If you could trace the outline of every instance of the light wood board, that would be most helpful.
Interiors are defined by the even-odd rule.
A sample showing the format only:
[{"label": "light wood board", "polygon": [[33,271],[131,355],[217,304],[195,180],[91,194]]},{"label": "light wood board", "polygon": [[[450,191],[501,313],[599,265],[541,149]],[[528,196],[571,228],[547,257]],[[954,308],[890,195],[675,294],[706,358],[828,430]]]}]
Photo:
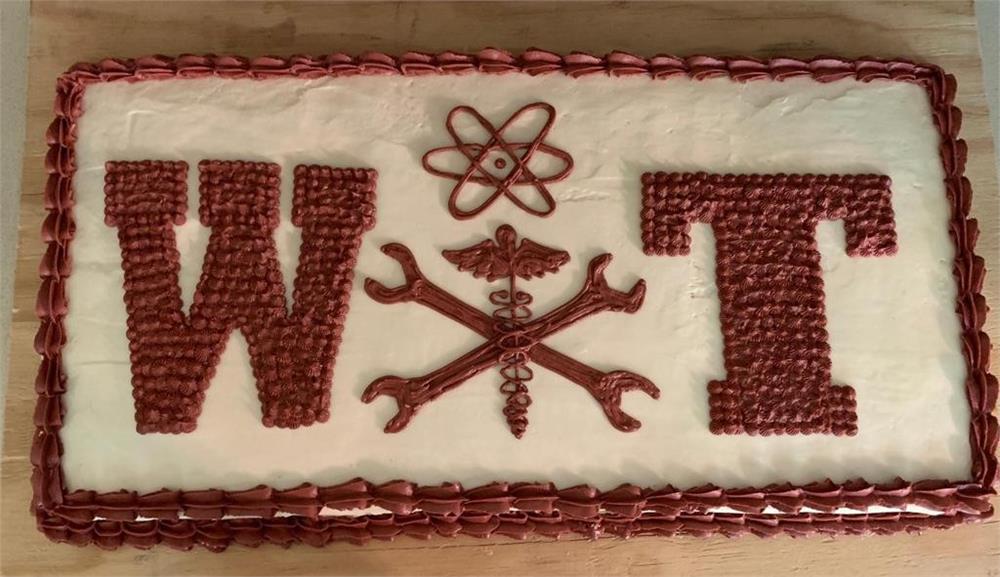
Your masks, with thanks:
[{"label": "light wood board", "polygon": [[[151,53],[322,54],[331,52],[475,50],[488,45],[516,51],[535,46],[562,52],[577,50],[602,53],[617,49],[648,55],[658,53],[811,57],[818,55],[905,57],[939,64],[959,78],[958,104],[964,112],[963,136],[969,145],[968,175],[976,192],[973,213],[980,220],[982,233],[978,251],[992,270],[999,270],[997,180],[982,80],[972,0],[962,2],[848,3],[547,4],[406,4],[348,5],[296,3],[36,2],[32,7],[27,133],[12,332],[11,368],[2,463],[2,521],[0,537],[0,572],[7,574],[358,574],[775,575],[1000,575],[1000,522],[994,520],[945,532],[868,538],[684,539],[587,540],[514,542],[509,540],[437,539],[425,542],[408,539],[363,547],[339,543],[322,549],[300,546],[289,552],[271,546],[253,550],[235,546],[221,556],[202,550],[184,553],[162,547],[148,552],[124,548],[114,552],[52,544],[36,531],[28,509],[34,378],[38,360],[32,349],[37,269],[43,247],[38,234],[43,215],[45,128],[51,120],[55,77],[75,61],[94,61],[106,56],[135,57]],[[995,274],[986,292],[991,305],[1000,311]],[[998,339],[998,314],[993,315],[987,329]]]}]

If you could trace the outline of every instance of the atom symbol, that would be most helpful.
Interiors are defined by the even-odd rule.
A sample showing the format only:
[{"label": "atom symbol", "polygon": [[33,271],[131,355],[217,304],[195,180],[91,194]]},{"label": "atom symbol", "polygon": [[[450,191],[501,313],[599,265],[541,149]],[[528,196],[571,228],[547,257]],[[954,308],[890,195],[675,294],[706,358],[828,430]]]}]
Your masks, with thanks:
[{"label": "atom symbol", "polygon": [[[449,212],[457,219],[470,219],[484,211],[502,196],[507,197],[519,208],[535,216],[546,216],[554,211],[556,202],[546,187],[547,183],[557,182],[567,177],[573,169],[573,159],[567,152],[549,145],[544,142],[555,120],[555,108],[548,103],[538,102],[524,106],[517,111],[498,128],[470,106],[457,106],[450,111],[446,120],[446,127],[456,145],[431,149],[422,157],[422,165],[430,174],[458,181],[449,196],[448,205]],[[526,114],[536,110],[544,111],[547,120],[532,141],[511,143],[504,139],[504,134],[512,125]],[[465,142],[455,129],[454,122],[457,117],[464,114],[472,116],[491,137],[485,144]],[[479,205],[469,210],[460,209],[456,203],[466,184],[471,183],[494,187],[494,191]],[[470,162],[464,173],[451,172],[434,166],[431,161],[436,154],[460,151]],[[554,174],[540,178],[529,169],[528,164],[536,152],[548,155],[563,162],[563,168]],[[533,208],[514,192],[512,187],[529,185],[535,188],[545,205],[544,209]],[[507,169],[509,160],[513,165],[506,176],[500,177],[489,170],[484,164],[491,154],[496,152],[503,152],[507,158],[496,158],[492,165],[499,170]]]}]

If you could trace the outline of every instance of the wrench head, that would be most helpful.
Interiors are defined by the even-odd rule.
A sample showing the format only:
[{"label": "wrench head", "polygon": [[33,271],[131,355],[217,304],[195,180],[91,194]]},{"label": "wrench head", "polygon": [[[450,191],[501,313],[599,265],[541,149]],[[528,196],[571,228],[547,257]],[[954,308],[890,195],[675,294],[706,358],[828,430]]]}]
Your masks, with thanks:
[{"label": "wrench head", "polygon": [[381,247],[382,252],[399,263],[404,275],[404,284],[394,288],[388,287],[380,282],[370,278],[366,279],[364,285],[365,291],[372,299],[384,304],[412,301],[426,280],[416,263],[415,257],[407,247],[398,243],[389,243]]},{"label": "wrench head", "polygon": [[396,376],[385,376],[374,381],[363,391],[362,400],[367,404],[384,395],[394,398],[397,404],[397,414],[387,422],[384,429],[385,433],[396,433],[405,428],[417,410],[408,402],[410,381]]},{"label": "wrench head", "polygon": [[386,286],[380,282],[370,278],[366,278],[364,285],[364,290],[369,297],[378,302],[384,304],[390,304],[402,302],[407,302],[415,300],[421,288],[423,281],[417,281],[412,284],[405,284],[398,287],[392,288]]},{"label": "wrench head", "polygon": [[610,423],[617,429],[624,432],[631,432],[641,428],[641,422],[623,411],[621,407],[621,397],[624,392],[635,390],[642,391],[654,399],[658,399],[660,395],[659,389],[648,379],[640,375],[627,371],[614,371],[607,374],[601,381],[601,405]]},{"label": "wrench head", "polygon": [[604,273],[613,258],[611,254],[605,253],[593,258],[589,264],[583,292],[599,293],[603,299],[612,303],[611,310],[632,313],[636,312],[641,306],[644,300],[646,287],[643,279],[638,280],[627,293],[610,287]]},{"label": "wrench head", "polygon": [[399,263],[404,275],[407,285],[419,280],[424,280],[425,278],[418,266],[415,258],[410,249],[404,245],[397,243],[389,243],[381,247],[382,252]]}]

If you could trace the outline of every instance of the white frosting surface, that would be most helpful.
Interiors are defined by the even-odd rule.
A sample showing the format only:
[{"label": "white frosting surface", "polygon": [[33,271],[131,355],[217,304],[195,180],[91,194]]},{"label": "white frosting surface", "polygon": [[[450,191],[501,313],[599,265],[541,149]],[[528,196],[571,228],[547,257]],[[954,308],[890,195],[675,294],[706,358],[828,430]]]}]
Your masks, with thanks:
[{"label": "white frosting surface", "polygon": [[[456,480],[469,487],[497,480],[587,483],[606,490],[622,483],[687,487],[710,482],[726,487],[820,480],[964,479],[969,477],[968,414],[952,266],[953,254],[937,135],[924,91],[906,83],[840,81],[823,85],[808,79],[751,82],[588,78],[471,75],[459,77],[239,80],[205,79],[96,84],[87,89],[78,128],[74,260],[68,295],[63,469],[70,490],[243,489],[262,483],[285,489],[306,481],[328,486],[359,476],[378,483],[401,477],[424,485]],[[292,169],[299,162],[378,169],[377,225],[364,238],[334,379],[331,421],[296,431],[264,428],[243,335],[234,332],[211,386],[196,431],[185,435],[136,434],[117,231],[103,224],[103,167],[106,160],[186,160],[189,164],[189,218],[177,231],[185,304],[191,303],[209,233],[197,220],[197,163],[205,158],[272,161],[282,165],[282,223],[276,236],[287,287],[292,283],[300,237],[289,219]],[[849,438],[824,435],[764,437],[712,435],[708,429],[707,382],[724,376],[712,233],[708,225],[695,225],[690,257],[644,256],[639,232],[640,174],[647,170],[728,172],[879,173],[890,175],[900,252],[892,258],[848,258],[841,224],[823,221],[819,230],[834,381],[856,388],[860,433]],[[365,405],[360,391],[384,374],[418,377],[483,342],[476,334],[417,304],[378,305],[362,291],[362,279],[371,277],[393,286],[403,281],[398,265],[379,251],[381,244],[397,241],[410,246],[427,277],[482,310],[490,310],[487,294],[498,287],[459,271],[441,257],[440,250],[465,247],[486,237],[505,222],[536,242],[567,250],[573,258],[558,274],[525,283],[540,315],[561,303],[580,287],[587,261],[605,251],[615,255],[606,277],[621,290],[643,277],[649,286],[645,302],[637,314],[606,313],[586,319],[544,342],[600,370],[628,369],[650,378],[663,392],[658,401],[637,392],[625,394],[623,408],[644,424],[636,433],[622,433],[610,426],[596,402],[579,386],[536,366],[527,434],[518,441],[506,429],[498,371],[489,370],[423,407],[403,433],[386,435],[381,429],[396,409],[390,397]],[[419,164],[425,150],[453,144],[443,127],[446,114],[454,105],[470,104],[498,126],[516,109],[537,99],[551,103],[559,113],[547,142],[572,154],[576,168],[567,180],[550,186],[559,206],[549,219],[529,216],[504,199],[472,221],[456,222],[444,208],[453,181],[429,175]]]}]

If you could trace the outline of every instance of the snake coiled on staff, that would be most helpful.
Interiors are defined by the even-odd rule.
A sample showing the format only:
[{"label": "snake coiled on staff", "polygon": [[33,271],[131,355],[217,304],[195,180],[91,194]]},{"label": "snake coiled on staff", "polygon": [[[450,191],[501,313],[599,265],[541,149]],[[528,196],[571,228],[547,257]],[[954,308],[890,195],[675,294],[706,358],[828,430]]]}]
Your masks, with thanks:
[{"label": "snake coiled on staff", "polygon": [[515,281],[516,276],[511,274],[509,288],[490,293],[490,302],[497,307],[492,314],[496,332],[503,335],[498,343],[503,351],[499,357],[500,373],[504,380],[498,389],[507,396],[503,412],[512,433],[519,439],[524,433],[528,424],[527,411],[531,401],[526,383],[533,378],[533,372],[528,365],[530,350],[536,342],[522,330],[524,323],[531,318],[532,313],[529,307],[533,300],[531,294],[517,289]]}]

